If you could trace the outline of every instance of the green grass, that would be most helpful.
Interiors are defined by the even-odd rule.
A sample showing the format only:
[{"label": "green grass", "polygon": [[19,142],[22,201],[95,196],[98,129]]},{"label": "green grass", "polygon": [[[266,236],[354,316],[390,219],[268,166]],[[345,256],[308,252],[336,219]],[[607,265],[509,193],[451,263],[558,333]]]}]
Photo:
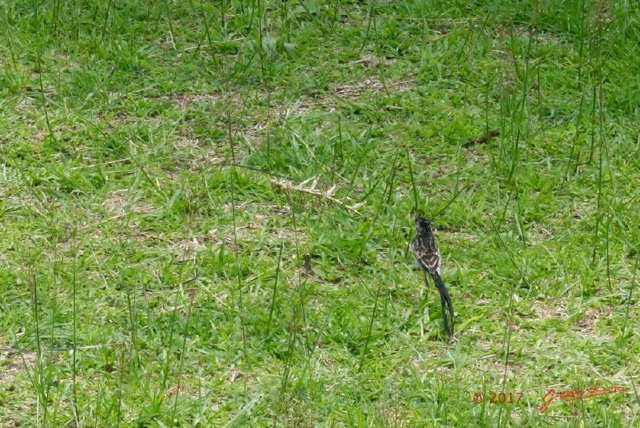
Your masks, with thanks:
[{"label": "green grass", "polygon": [[[0,5],[0,221],[0,421],[3,426],[568,426],[635,426],[640,418],[637,267],[639,258],[640,106],[639,12],[637,2],[556,2],[326,1],[227,0],[221,2],[59,1],[8,1]],[[456,342],[445,341],[437,293],[416,268],[408,248],[417,212],[433,218],[456,316]],[[627,386],[630,391],[573,402],[554,401],[545,413],[538,411],[548,390],[571,391],[597,386]],[[474,403],[476,392],[523,393],[520,404]],[[476,140],[493,129],[501,135],[485,143]]]}]

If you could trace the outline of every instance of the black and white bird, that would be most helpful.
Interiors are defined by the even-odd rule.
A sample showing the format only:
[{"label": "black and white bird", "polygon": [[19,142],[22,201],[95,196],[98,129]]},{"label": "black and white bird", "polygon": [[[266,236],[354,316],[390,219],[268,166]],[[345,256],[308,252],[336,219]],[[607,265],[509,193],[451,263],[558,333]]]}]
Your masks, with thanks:
[{"label": "black and white bird", "polygon": [[454,312],[451,300],[440,272],[440,266],[441,262],[440,253],[434,237],[432,226],[430,220],[419,216],[415,221],[416,229],[416,235],[412,244],[412,249],[417,263],[423,272],[428,273],[434,282],[440,294],[443,319],[446,332],[450,341],[454,337]]}]

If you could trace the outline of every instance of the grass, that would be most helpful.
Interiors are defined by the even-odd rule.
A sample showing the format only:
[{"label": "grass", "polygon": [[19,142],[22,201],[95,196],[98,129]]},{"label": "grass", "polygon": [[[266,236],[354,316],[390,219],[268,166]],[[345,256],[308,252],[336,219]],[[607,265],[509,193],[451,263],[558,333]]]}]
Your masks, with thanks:
[{"label": "grass", "polygon": [[[637,127],[640,81],[638,5],[632,2],[395,2],[228,0],[220,2],[55,1],[5,2],[0,8],[0,105],[5,113],[0,125],[0,294],[0,420],[4,426],[628,426],[638,424],[638,279],[640,140]],[[414,266],[408,245],[413,236],[413,216],[419,212],[433,218],[443,258],[443,271],[456,311],[457,341],[446,343],[437,294]],[[556,399],[543,414],[539,410],[548,391],[582,390],[596,386],[625,386],[629,391],[573,402]],[[491,404],[491,393],[522,394],[521,403]],[[487,394],[483,404],[473,402],[477,391]]]}]

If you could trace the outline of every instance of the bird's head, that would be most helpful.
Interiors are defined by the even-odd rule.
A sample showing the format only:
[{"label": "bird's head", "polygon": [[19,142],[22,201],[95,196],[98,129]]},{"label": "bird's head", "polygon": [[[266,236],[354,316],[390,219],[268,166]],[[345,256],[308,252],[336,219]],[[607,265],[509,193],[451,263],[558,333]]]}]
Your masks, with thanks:
[{"label": "bird's head", "polygon": [[429,219],[422,217],[417,217],[415,221],[416,229],[417,233],[419,234],[426,233],[430,233],[432,230],[431,222]]}]

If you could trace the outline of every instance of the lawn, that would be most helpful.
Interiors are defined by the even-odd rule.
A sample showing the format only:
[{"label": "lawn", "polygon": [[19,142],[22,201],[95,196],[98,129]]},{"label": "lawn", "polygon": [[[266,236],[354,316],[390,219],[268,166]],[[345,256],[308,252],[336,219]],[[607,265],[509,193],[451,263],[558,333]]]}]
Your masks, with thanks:
[{"label": "lawn", "polygon": [[[640,3],[625,1],[493,1],[219,0],[215,1],[7,0],[0,7],[0,421],[2,427],[60,426],[229,427],[293,426],[450,427],[628,427],[640,424],[638,270],[640,254]],[[455,341],[447,342],[437,290],[416,267],[410,248],[416,215],[431,217],[442,256],[442,273],[455,307]]]}]

